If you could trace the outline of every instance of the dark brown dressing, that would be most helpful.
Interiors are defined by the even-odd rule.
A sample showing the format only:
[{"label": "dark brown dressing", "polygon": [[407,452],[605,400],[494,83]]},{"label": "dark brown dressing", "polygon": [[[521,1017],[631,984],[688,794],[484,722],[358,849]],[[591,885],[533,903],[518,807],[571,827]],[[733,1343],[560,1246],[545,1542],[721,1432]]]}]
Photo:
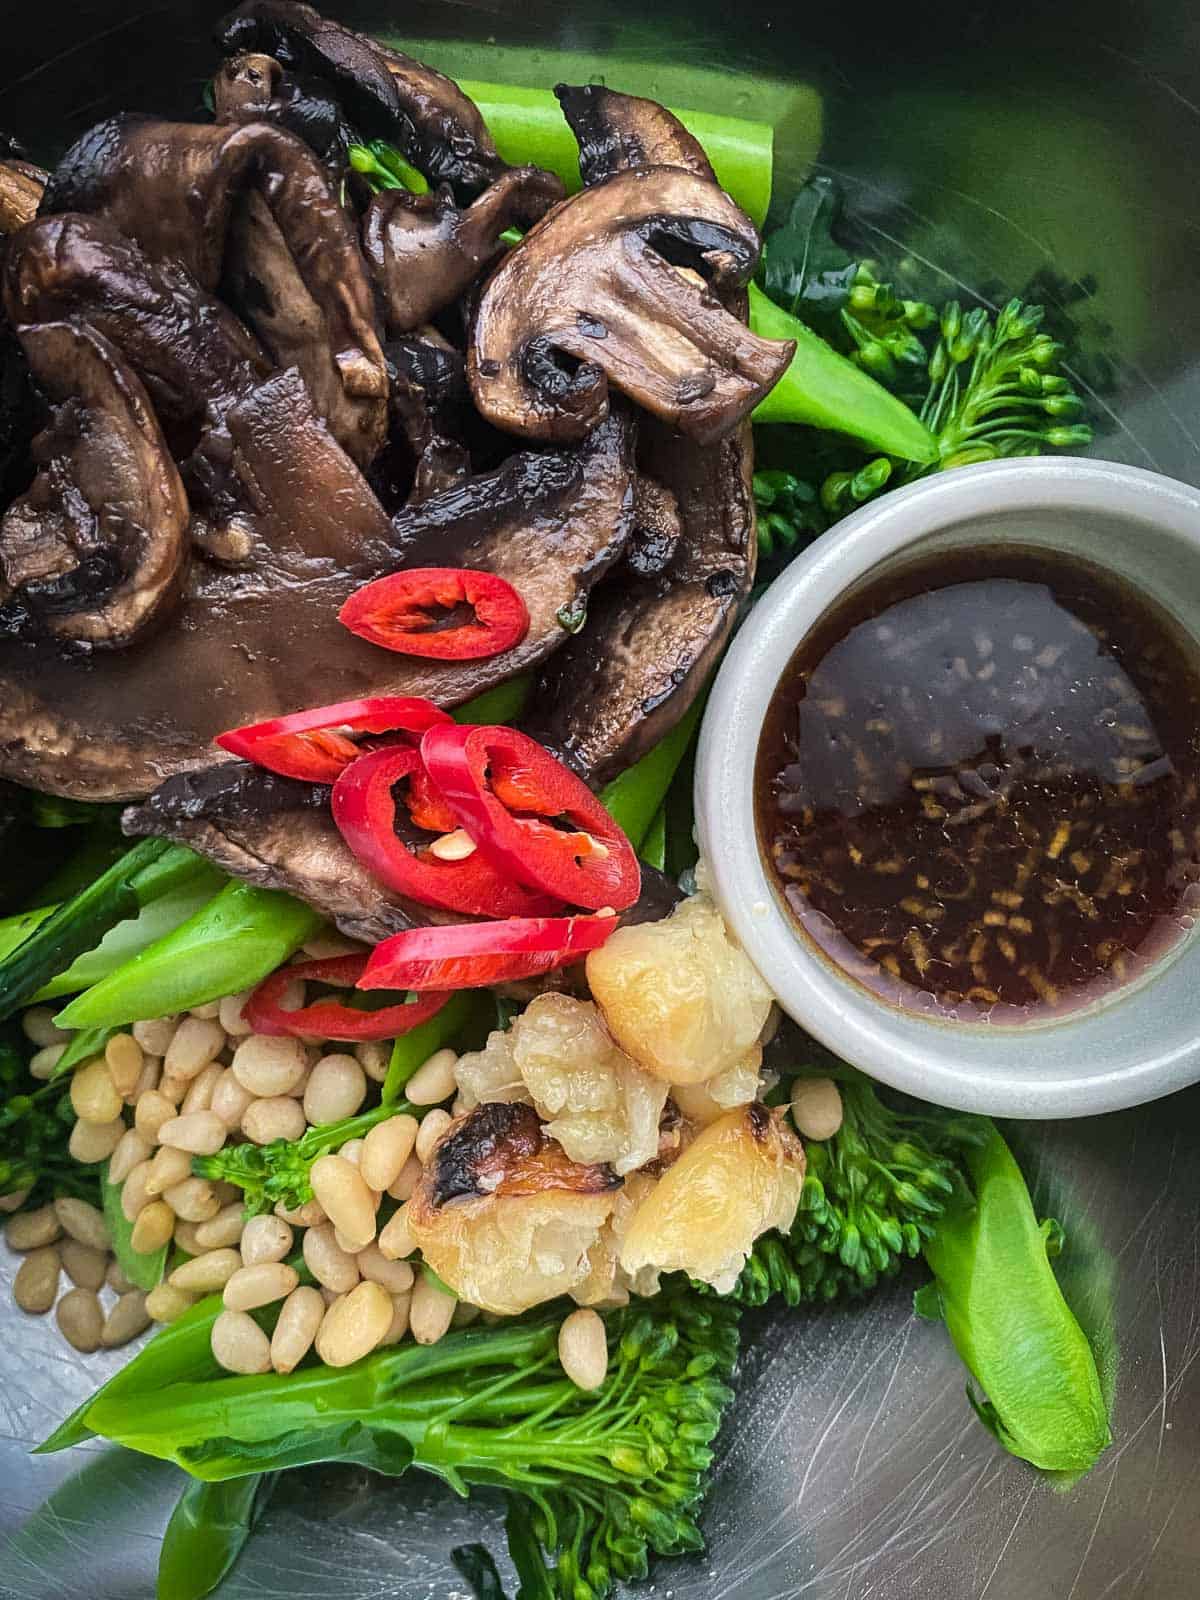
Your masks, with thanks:
[{"label": "dark brown dressing", "polygon": [[896,1004],[957,1020],[1027,1021],[1076,1008],[1129,981],[1191,926],[1200,895],[1200,685],[1196,649],[1146,596],[1074,560],[1014,549],[932,559],[862,588],[827,616],[796,653],[776,690],[759,744],[756,790],[760,846],[782,897],[804,930],[843,969]]}]

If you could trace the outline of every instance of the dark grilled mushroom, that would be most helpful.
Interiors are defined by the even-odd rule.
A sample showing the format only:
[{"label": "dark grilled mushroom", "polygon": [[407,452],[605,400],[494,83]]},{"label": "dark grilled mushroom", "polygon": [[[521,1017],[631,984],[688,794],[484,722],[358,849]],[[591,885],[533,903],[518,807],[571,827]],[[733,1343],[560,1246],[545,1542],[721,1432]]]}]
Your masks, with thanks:
[{"label": "dark grilled mushroom", "polygon": [[[587,780],[599,783],[613,776],[662,738],[689,708],[729,636],[739,607],[752,587],[757,547],[752,485],[753,447],[747,422],[713,448],[705,448],[648,418],[639,424],[639,500],[649,508],[647,481],[669,499],[657,499],[658,520],[673,530],[672,501],[679,520],[675,551],[664,568],[633,576],[644,547],[635,534],[630,561],[595,592],[586,626],[547,667],[535,698],[538,722],[530,730],[560,752]],[[605,154],[595,171],[605,174],[611,164],[637,160],[640,149],[672,154],[700,179],[713,178],[705,157],[675,118],[656,104],[602,90],[560,91],[560,99],[580,141]],[[730,312],[745,318],[744,296],[728,296]],[[652,520],[648,508],[637,520]]]},{"label": "dark grilled mushroom", "polygon": [[714,182],[714,175],[702,147],[673,114],[657,102],[620,93],[597,84],[574,86],[559,84],[554,91],[579,146],[581,178],[585,187],[595,186],[622,172],[654,166],[678,167]]},{"label": "dark grilled mushroom", "polygon": [[123,648],[162,618],[178,599],[185,571],[189,509],[184,490],[143,386],[115,349],[97,332],[77,322],[42,324],[23,330],[20,337],[32,374],[52,407],[51,425],[32,442],[37,473],[31,486],[0,519],[0,632],[36,636],[44,634],[93,649]]},{"label": "dark grilled mushroom", "polygon": [[393,141],[434,186],[447,182],[460,202],[469,202],[505,169],[477,108],[452,80],[409,57],[291,0],[247,0],[218,24],[216,42],[225,53],[258,52],[269,54],[290,71],[322,79],[333,89],[349,117],[366,136]]},{"label": "dark grilled mushroom", "polygon": [[458,298],[502,248],[501,235],[512,226],[527,229],[566,193],[558,177],[532,166],[512,169],[502,175],[468,207],[460,209],[446,188],[419,196],[404,190],[385,191],[374,198],[363,220],[363,245],[382,297],[385,320],[390,334],[403,334],[417,328]]},{"label": "dark grilled mushroom", "polygon": [[120,115],[92,129],[71,148],[50,179],[42,204],[42,214],[76,211],[102,214],[156,262],[183,265],[204,289],[230,297],[280,367],[297,366],[340,443],[360,464],[371,459],[385,435],[387,383],[369,280],[351,221],[322,165],[300,139],[265,122],[201,126]]},{"label": "dark grilled mushroom", "polygon": [[246,52],[226,59],[218,68],[212,80],[215,120],[220,123],[271,122],[300,137],[326,166],[338,177],[346,170],[349,146],[356,138],[335,95],[320,82],[290,74],[271,56]]},{"label": "dark grilled mushroom", "polygon": [[477,407],[496,426],[531,438],[578,440],[607,413],[609,382],[646,409],[702,443],[729,433],[778,379],[795,351],[792,343],[760,339],[719,298],[747,282],[758,261],[761,241],[749,220],[715,184],[679,168],[657,167],[622,173],[556,207],[497,267],[482,293],[469,350],[468,374]]},{"label": "dark grilled mushroom", "polygon": [[0,163],[0,236],[14,232],[36,215],[48,176],[40,169],[20,159],[2,159]]},{"label": "dark grilled mushroom", "polygon": [[634,529],[625,559],[628,570],[639,578],[655,577],[669,569],[676,556],[682,534],[682,525],[678,502],[673,492],[640,470],[635,481]]}]

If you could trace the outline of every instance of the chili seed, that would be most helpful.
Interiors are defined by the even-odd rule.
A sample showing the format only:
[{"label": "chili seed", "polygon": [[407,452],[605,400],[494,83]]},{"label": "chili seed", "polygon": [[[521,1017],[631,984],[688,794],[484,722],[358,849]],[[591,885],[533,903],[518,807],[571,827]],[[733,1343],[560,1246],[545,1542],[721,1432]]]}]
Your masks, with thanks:
[{"label": "chili seed", "polygon": [[326,1311],[316,1338],[317,1353],[327,1366],[340,1367],[350,1365],[376,1348],[391,1326],[394,1311],[391,1298],[383,1287],[371,1281],[363,1281]]},{"label": "chili seed", "polygon": [[568,1315],[561,1325],[558,1337],[558,1352],[560,1363],[566,1376],[579,1388],[586,1391],[596,1390],[603,1384],[608,1365],[607,1339],[603,1319],[591,1308],[580,1308]]},{"label": "chili seed", "polygon": [[136,1287],[121,1295],[109,1311],[103,1325],[101,1336],[102,1345],[106,1348],[117,1348],[126,1344],[145,1330],[150,1324],[151,1319],[146,1305],[147,1295]]},{"label": "chili seed", "polygon": [[228,1371],[243,1375],[256,1375],[270,1371],[270,1344],[266,1335],[254,1320],[245,1311],[226,1309],[217,1316],[212,1327],[210,1341],[213,1357],[221,1367]]},{"label": "chili seed", "polygon": [[290,1373],[307,1354],[315,1339],[326,1312],[325,1302],[319,1290],[309,1286],[301,1286],[292,1291],[282,1306],[270,1343],[271,1366],[279,1373]]},{"label": "chili seed", "polygon": [[12,1291],[14,1301],[20,1309],[31,1314],[42,1315],[53,1306],[58,1290],[60,1267],[60,1253],[50,1244],[32,1250],[22,1262],[14,1278]]},{"label": "chili seed", "polygon": [[456,1090],[455,1071],[458,1057],[453,1050],[446,1048],[436,1052],[414,1073],[405,1086],[405,1097],[414,1105],[436,1105],[452,1097]]},{"label": "chili seed", "polygon": [[224,1287],[224,1304],[229,1310],[248,1311],[285,1298],[298,1285],[298,1275],[295,1269],[283,1263],[264,1263],[251,1266],[244,1266],[233,1272]]}]

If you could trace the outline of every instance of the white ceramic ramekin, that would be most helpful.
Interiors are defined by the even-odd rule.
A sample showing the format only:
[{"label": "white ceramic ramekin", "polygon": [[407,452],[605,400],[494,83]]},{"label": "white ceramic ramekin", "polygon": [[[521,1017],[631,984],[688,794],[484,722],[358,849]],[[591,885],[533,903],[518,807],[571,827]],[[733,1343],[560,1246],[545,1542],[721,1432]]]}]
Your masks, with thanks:
[{"label": "white ceramic ramekin", "polygon": [[994,463],[951,471],[887,495],[841,522],[789,566],[751,613],[722,665],[704,720],[697,767],[696,806],[700,839],[722,911],[784,1009],[826,1046],[877,1078],[931,1102],[1009,1117],[1067,1117],[1110,1111],[1150,1100],[1200,1080],[1200,928],[1185,934],[1143,977],[1091,1007],[1042,1023],[1003,1027],[926,1019],[888,1004],[834,967],[798,930],[783,908],[762,859],[756,833],[753,791],[755,759],[763,718],[781,674],[808,631],[846,591],[920,555],[1016,543],[1083,557],[1134,584],[1156,601],[1200,644],[1200,491],[1144,470],[1089,459],[1043,458]]}]

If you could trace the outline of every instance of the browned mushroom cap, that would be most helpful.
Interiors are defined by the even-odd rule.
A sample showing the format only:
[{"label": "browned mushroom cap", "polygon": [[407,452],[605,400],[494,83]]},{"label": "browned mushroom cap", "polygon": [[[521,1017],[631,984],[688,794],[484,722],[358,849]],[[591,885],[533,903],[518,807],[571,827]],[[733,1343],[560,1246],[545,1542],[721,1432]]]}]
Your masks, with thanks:
[{"label": "browned mushroom cap", "polygon": [[[556,207],[496,268],[481,297],[469,352],[469,377],[477,407],[494,425],[529,437],[560,440],[581,438],[607,411],[609,381],[646,409],[702,443],[727,434],[774,384],[791,359],[794,344],[757,338],[717,297],[747,282],[759,258],[760,240],[748,218],[712,183],[677,168],[649,168],[620,174]],[[709,284],[678,268],[702,268]]]},{"label": "browned mushroom cap", "polygon": [[156,261],[183,265],[205,289],[229,294],[279,366],[297,366],[340,443],[360,463],[371,459],[385,434],[387,385],[371,289],[353,226],[323,165],[299,138],[266,123],[198,125],[120,116],[94,127],[71,148],[52,176],[42,204],[42,214],[70,211],[101,213]]},{"label": "browned mushroom cap", "polygon": [[346,118],[336,95],[318,80],[304,79],[285,72],[281,64],[269,55],[249,52],[230,57],[219,66],[212,81],[215,120],[220,123],[263,121],[274,123],[301,138],[340,181],[347,168],[349,147],[359,137]]},{"label": "browned mushroom cap", "polygon": [[529,228],[566,194],[559,178],[536,167],[521,167],[504,173],[466,209],[460,210],[447,190],[418,195],[402,190],[384,191],[373,200],[363,219],[363,245],[383,300],[385,320],[390,333],[399,334],[414,330],[459,298],[501,248],[501,235],[511,227]]},{"label": "browned mushroom cap", "polygon": [[19,160],[2,160],[0,164],[0,236],[12,233],[35,216],[42,197],[47,175],[38,168]]},{"label": "browned mushroom cap", "polygon": [[292,71],[312,74],[331,84],[347,113],[366,135],[393,141],[432,184],[448,183],[459,201],[469,201],[505,169],[478,110],[453,81],[408,56],[322,16],[311,7],[286,0],[247,0],[219,23],[215,38],[223,52],[266,52]]},{"label": "browned mushroom cap", "polygon": [[656,166],[678,167],[715,182],[714,172],[701,146],[673,114],[657,102],[616,92],[598,84],[575,86],[559,84],[554,91],[580,148],[580,172],[584,187],[592,187],[626,170]]},{"label": "browned mushroom cap", "polygon": [[280,63],[270,56],[262,53],[244,52],[225,59],[213,74],[212,87],[214,118],[219,123],[260,120],[271,102],[283,73]]},{"label": "browned mushroom cap", "polygon": [[51,425],[33,442],[37,473],[31,486],[0,519],[0,630],[35,636],[45,634],[100,650],[123,647],[162,618],[178,598],[185,569],[189,505],[145,391],[131,369],[101,335],[79,323],[50,323],[22,330],[21,340],[30,369],[52,407]]}]

